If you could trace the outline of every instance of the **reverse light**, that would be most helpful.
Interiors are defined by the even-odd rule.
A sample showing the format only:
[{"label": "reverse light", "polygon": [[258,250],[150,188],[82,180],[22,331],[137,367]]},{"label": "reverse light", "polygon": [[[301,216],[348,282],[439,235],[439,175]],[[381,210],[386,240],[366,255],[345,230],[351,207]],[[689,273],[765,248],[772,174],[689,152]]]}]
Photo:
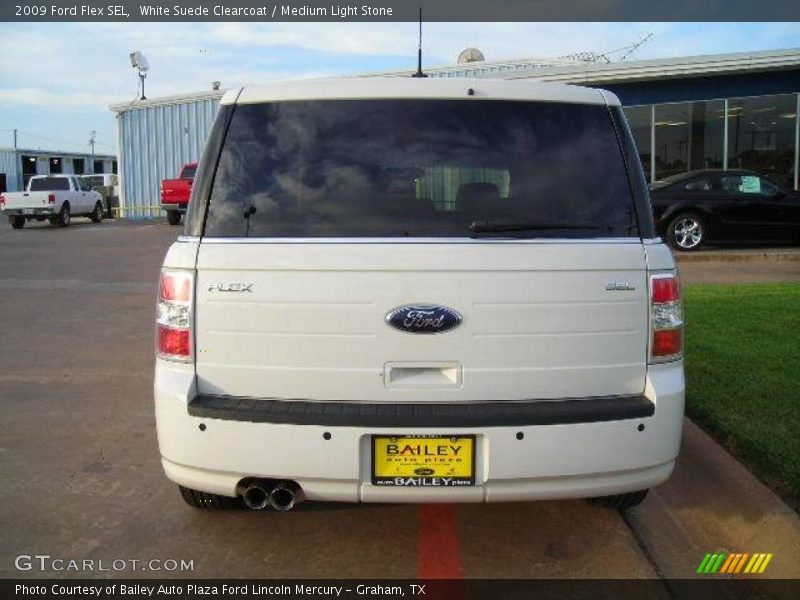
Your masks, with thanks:
[{"label": "reverse light", "polygon": [[683,345],[683,320],[681,290],[680,281],[676,272],[653,274],[650,279],[650,328],[651,332],[650,355],[650,362],[655,363],[676,360],[682,357]]},{"label": "reverse light", "polygon": [[192,360],[193,355],[192,340],[192,309],[194,286],[194,276],[191,271],[165,270],[161,272],[159,283],[156,324],[157,322],[156,350],[157,356],[164,359],[188,362]]}]

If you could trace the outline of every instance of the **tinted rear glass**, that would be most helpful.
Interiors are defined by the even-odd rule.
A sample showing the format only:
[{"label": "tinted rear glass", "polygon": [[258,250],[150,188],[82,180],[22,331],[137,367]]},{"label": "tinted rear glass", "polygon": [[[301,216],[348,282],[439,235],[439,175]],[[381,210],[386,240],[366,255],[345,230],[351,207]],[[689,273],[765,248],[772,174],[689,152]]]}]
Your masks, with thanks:
[{"label": "tinted rear glass", "polygon": [[[481,100],[334,100],[242,105],[235,107],[211,191],[205,235],[228,237],[468,237],[476,235],[475,224],[498,225],[504,231],[479,234],[527,237],[604,237],[637,235],[631,189],[612,120],[606,106]],[[531,228],[508,231],[518,225]]]},{"label": "tinted rear glass", "polygon": [[69,191],[70,189],[69,179],[65,177],[45,177],[43,178],[37,178],[31,179],[30,186],[30,191]]},{"label": "tinted rear glass", "polygon": [[182,179],[194,179],[196,172],[197,168],[195,167],[187,167],[182,171],[181,176]]}]

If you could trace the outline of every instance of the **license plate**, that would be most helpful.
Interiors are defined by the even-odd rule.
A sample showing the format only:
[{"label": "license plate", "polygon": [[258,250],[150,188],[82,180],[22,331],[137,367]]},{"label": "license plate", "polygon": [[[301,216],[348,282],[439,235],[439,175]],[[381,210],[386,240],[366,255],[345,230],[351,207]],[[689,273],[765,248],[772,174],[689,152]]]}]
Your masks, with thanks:
[{"label": "license plate", "polygon": [[34,214],[34,210],[32,209],[23,209],[22,214],[26,215],[30,215]]},{"label": "license plate", "polygon": [[443,436],[408,436],[400,435],[392,436],[372,435],[372,485],[390,486],[435,487],[460,486],[470,486],[475,484],[475,435]]}]

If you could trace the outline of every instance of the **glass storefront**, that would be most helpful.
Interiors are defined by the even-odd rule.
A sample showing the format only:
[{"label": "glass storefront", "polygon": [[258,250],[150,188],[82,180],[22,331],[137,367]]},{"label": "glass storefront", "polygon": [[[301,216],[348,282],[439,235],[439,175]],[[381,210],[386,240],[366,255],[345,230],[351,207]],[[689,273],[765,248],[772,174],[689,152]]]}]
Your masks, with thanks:
[{"label": "glass storefront", "polygon": [[793,166],[795,158],[796,95],[782,95],[729,100],[728,105],[728,168],[733,168],[753,170],[768,176],[778,183],[789,187],[793,186],[794,172]]},{"label": "glass storefront", "polygon": [[748,169],[766,175],[782,186],[796,188],[798,120],[797,113],[798,94],[771,96],[625,107],[624,110],[634,136],[647,180],[659,180],[672,175],[696,169]]}]

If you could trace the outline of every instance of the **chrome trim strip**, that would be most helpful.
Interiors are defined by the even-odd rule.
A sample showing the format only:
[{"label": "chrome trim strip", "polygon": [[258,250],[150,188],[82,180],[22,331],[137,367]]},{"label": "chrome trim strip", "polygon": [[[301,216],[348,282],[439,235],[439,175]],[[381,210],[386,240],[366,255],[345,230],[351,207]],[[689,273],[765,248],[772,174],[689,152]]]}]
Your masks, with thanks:
[{"label": "chrome trim strip", "polygon": [[[642,244],[644,240],[637,238],[575,238],[500,239],[472,238],[353,238],[270,238],[263,237],[257,238],[203,237],[201,240],[203,244],[346,244],[373,244],[392,245],[415,244],[472,244],[539,245],[562,244]],[[182,241],[196,240],[200,238],[185,237]]]}]

